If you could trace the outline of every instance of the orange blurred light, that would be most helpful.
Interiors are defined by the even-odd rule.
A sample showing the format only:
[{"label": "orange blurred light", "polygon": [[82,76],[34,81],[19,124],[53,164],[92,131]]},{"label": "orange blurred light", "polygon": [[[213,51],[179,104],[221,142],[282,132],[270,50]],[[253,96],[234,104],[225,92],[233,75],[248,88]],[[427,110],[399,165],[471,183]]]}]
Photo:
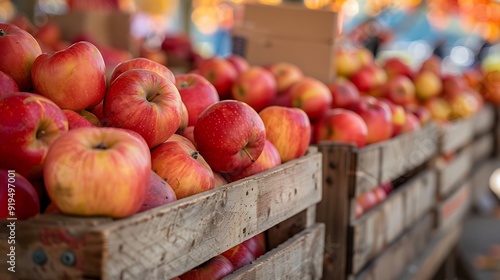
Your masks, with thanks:
[{"label": "orange blurred light", "polygon": [[261,4],[270,5],[277,5],[281,4],[282,0],[259,0],[257,1]]},{"label": "orange blurred light", "polygon": [[216,32],[218,28],[217,11],[214,6],[199,6],[192,11],[191,18],[193,23],[198,29],[201,33],[206,34],[212,34]]},{"label": "orange blurred light", "polygon": [[330,4],[331,4],[331,0],[304,0],[304,4],[307,8],[312,9],[321,9]]}]

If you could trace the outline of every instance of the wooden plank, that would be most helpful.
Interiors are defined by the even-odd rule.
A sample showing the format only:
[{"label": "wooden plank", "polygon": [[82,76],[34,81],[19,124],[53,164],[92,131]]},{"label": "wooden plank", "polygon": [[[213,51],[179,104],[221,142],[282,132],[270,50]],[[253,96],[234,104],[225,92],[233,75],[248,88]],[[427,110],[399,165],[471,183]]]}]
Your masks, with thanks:
[{"label": "wooden plank", "polygon": [[488,133],[483,135],[473,142],[472,147],[472,160],[476,163],[486,159],[492,156],[494,148],[494,136],[492,133]]},{"label": "wooden plank", "polygon": [[324,224],[316,224],[311,227],[304,230],[276,248],[262,256],[255,261],[224,278],[224,280],[264,280],[287,279],[298,279],[296,280],[309,279],[314,280],[322,278],[323,255],[325,244],[325,239]]},{"label": "wooden plank", "polygon": [[386,143],[382,143],[380,144],[372,145],[359,150],[355,154],[355,166],[353,171],[355,175],[355,181],[353,187],[355,187],[354,191],[354,195],[358,196],[363,193],[367,192],[381,184],[381,163],[383,147]]},{"label": "wooden plank", "polygon": [[470,184],[467,180],[465,183],[461,184],[460,188],[454,192],[451,196],[437,206],[437,213],[436,218],[437,226],[438,230],[446,230],[455,225],[459,223],[464,217],[470,205]]},{"label": "wooden plank", "polygon": [[272,227],[268,230],[266,232],[267,237],[268,249],[273,249],[287,240],[291,237],[307,228],[315,223],[316,215],[315,208],[316,210],[316,205],[314,205],[286,220]]},{"label": "wooden plank", "polygon": [[325,248],[325,253],[323,271],[323,275],[325,279],[336,279],[341,280],[345,279],[347,261],[346,263],[347,246],[349,223],[349,212],[350,206],[349,191],[353,180],[353,176],[350,172],[353,165],[353,153],[354,147],[343,145],[333,145],[329,143],[320,143],[318,146],[319,150],[323,155],[323,187],[322,200],[317,207],[317,221],[325,224],[325,228],[326,244],[332,244]]},{"label": "wooden plank", "polygon": [[409,230],[392,244],[388,247],[386,251],[376,259],[364,270],[357,276],[353,275],[351,279],[360,280],[397,280],[404,271],[408,263],[409,263],[422,251],[427,240],[432,227],[432,216],[429,214],[422,218]]},{"label": "wooden plank", "polygon": [[[25,236],[18,235],[18,241],[24,245],[16,252],[20,266],[33,268],[19,271],[18,277],[33,279],[54,279],[69,275],[73,278],[90,277],[101,277],[105,279],[150,279],[175,277],[195,267],[205,261],[319,202],[321,198],[321,164],[322,154],[314,153],[284,164],[262,173],[237,182],[123,219],[86,228],[82,235],[81,228],[75,228],[48,223],[44,225],[30,221],[19,223],[17,229],[19,233],[26,232]],[[37,265],[32,262],[31,255],[35,249],[43,249],[50,262],[44,265]],[[72,252],[78,260],[74,266],[65,266],[60,263],[61,252]],[[0,273],[6,271],[4,262]]]},{"label": "wooden plank", "polygon": [[441,126],[440,153],[448,153],[453,152],[463,147],[472,141],[474,134],[472,117],[467,119],[459,120],[448,123]]},{"label": "wooden plank", "polygon": [[473,117],[473,131],[476,136],[492,131],[495,123],[495,109],[492,105],[488,104],[486,104],[483,109],[474,116]]},{"label": "wooden plank", "polygon": [[449,163],[443,166],[437,166],[438,174],[438,197],[445,197],[459,185],[457,184],[468,176],[471,170],[472,166],[472,158],[471,149],[464,149]]},{"label": "wooden plank", "polygon": [[446,232],[440,232],[432,236],[432,238],[421,254],[409,265],[403,275],[397,279],[401,280],[427,280],[432,279],[433,275],[436,273],[443,262],[458,242],[462,226],[460,223]]},{"label": "wooden plank", "polygon": [[434,206],[435,202],[436,187],[436,174],[435,170],[430,169],[425,171],[424,171],[415,178],[410,180],[407,184],[411,186],[404,189],[403,193],[404,197],[405,212],[404,213],[404,224],[405,228],[409,228]]}]

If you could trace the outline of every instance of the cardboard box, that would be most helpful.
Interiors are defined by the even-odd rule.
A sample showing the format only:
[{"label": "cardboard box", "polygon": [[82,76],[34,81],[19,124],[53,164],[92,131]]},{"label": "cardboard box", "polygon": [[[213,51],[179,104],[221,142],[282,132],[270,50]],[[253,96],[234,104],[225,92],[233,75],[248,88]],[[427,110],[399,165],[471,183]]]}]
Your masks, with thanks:
[{"label": "cardboard box", "polygon": [[336,75],[334,67],[334,43],[338,33],[337,22],[337,13],[325,10],[311,10],[297,4],[284,4],[276,6],[253,4],[246,4],[244,10],[243,21],[233,29],[233,53],[243,56],[253,65],[264,65],[277,62],[288,62],[297,65],[307,75],[313,77],[326,83],[334,80]]},{"label": "cardboard box", "polygon": [[55,23],[60,27],[63,38],[70,41],[81,35],[87,34],[97,41],[97,43],[111,47],[130,51],[135,55],[137,52],[132,41],[131,32],[131,14],[119,11],[103,11],[101,12],[96,11],[92,12],[70,12],[63,15],[55,15],[50,17],[48,21]]}]

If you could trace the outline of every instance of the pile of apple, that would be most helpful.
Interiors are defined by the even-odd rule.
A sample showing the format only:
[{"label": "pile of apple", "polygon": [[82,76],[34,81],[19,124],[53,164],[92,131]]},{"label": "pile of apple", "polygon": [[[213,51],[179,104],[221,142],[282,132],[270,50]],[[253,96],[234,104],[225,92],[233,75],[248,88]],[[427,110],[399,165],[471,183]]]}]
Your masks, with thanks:
[{"label": "pile of apple", "polygon": [[[120,218],[199,193],[258,173],[304,155],[310,142],[311,132],[309,119],[303,110],[272,105],[258,113],[244,102],[233,100],[221,101],[215,87],[199,74],[186,74],[175,77],[167,67],[144,58],[131,59],[117,65],[113,70],[108,84],[105,77],[106,67],[100,52],[92,43],[80,41],[58,52],[43,53],[37,41],[27,32],[11,24],[0,24],[0,49],[4,57],[0,63],[0,111],[0,170],[8,176],[8,170],[16,171],[16,216],[27,208],[29,218],[39,212],[38,206],[46,195],[52,203],[45,211],[84,216],[106,216]],[[0,200],[8,202],[8,187],[2,184]],[[9,216],[2,212],[2,219]]]},{"label": "pile of apple", "polygon": [[196,280],[217,279],[221,279],[242,267],[249,264],[256,259],[267,252],[266,247],[265,235],[261,233],[228,250],[180,276],[176,277],[170,280]]}]

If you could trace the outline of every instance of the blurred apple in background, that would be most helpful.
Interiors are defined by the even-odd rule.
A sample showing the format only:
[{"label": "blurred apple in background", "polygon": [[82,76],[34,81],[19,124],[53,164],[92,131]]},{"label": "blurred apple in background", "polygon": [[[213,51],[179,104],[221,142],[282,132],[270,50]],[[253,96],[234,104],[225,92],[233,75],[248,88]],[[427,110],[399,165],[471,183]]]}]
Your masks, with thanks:
[{"label": "blurred apple in background", "polygon": [[[288,108],[276,106],[272,106],[264,109],[259,114],[264,124],[266,132],[266,137],[278,150],[282,163],[301,157],[306,153],[311,137],[311,127],[309,119],[307,115],[303,110],[296,108]],[[290,142],[290,139],[294,139],[293,143]]]},{"label": "blurred apple in background", "polygon": [[365,212],[366,212],[372,208],[377,205],[378,201],[377,197],[374,192],[370,191],[367,192],[360,195],[356,198],[356,203],[360,205],[362,208],[364,213]]},{"label": "blurred apple in background", "polygon": [[411,113],[417,117],[421,125],[423,126],[430,122],[430,121],[432,117],[431,113],[428,108],[418,105],[412,105],[405,108],[406,110],[407,111]]},{"label": "blurred apple in background", "polygon": [[164,180],[159,175],[152,171],[151,172],[150,179],[150,183],[147,190],[145,199],[141,207],[137,212],[142,212],[177,200],[175,193],[169,184]]},{"label": "blurred apple in background", "polygon": [[210,105],[219,101],[218,93],[212,84],[202,76],[197,74],[184,74],[176,77],[176,85],[182,99],[188,111],[189,119],[188,126],[193,126],[196,124],[199,114]]},{"label": "blurred apple in background", "polygon": [[406,117],[405,110],[402,106],[394,104],[394,103],[389,100],[382,98],[381,97],[380,101],[382,101],[388,105],[391,111],[392,117],[393,130],[392,137],[393,137],[400,134],[404,125],[406,121]]},{"label": "blurred apple in background", "polygon": [[238,55],[232,54],[225,59],[232,64],[236,71],[238,75],[242,74],[244,72],[250,68],[250,67],[247,61],[242,57]]},{"label": "blurred apple in background", "polygon": [[254,66],[239,75],[233,84],[231,94],[232,98],[239,101],[244,102],[250,106],[258,112],[268,106],[269,106],[272,100],[276,97],[277,89],[276,81],[271,73],[267,70],[260,67]]},{"label": "blurred apple in background", "polygon": [[376,199],[376,204],[379,204],[384,201],[387,197],[387,195],[385,191],[381,186],[374,188],[372,191]]},{"label": "blurred apple in background", "polygon": [[450,117],[452,119],[457,119],[470,117],[479,111],[480,105],[479,101],[475,95],[466,91],[462,91],[462,92],[454,94],[454,95],[446,99],[449,104],[451,110]]},{"label": "blurred apple in background", "polygon": [[435,55],[432,55],[423,62],[420,68],[419,72],[428,71],[432,72],[433,73],[438,77],[440,77],[442,72],[441,68],[442,64],[442,62],[441,58]]},{"label": "blurred apple in background", "polygon": [[468,89],[469,87],[466,80],[461,76],[455,75],[448,75],[443,78],[442,79],[442,95],[446,97],[450,97],[450,98]]},{"label": "blurred apple in background", "polygon": [[402,59],[397,57],[393,57],[386,60],[384,62],[382,67],[386,72],[389,80],[390,80],[398,76],[406,76],[406,77],[411,79],[413,75],[413,72],[408,64],[405,63]]},{"label": "blurred apple in background", "polygon": [[21,29],[25,30],[26,31],[31,34],[35,34],[37,30],[37,29],[25,15],[19,12],[14,17],[9,23],[15,25]]},{"label": "blurred apple in background", "polygon": [[229,98],[231,94],[231,90],[232,86],[238,75],[238,73],[234,66],[231,63],[224,59],[219,57],[214,57],[202,63],[198,69],[198,74],[199,74],[206,78],[209,82],[213,84],[217,91],[221,100]]},{"label": "blurred apple in background", "polygon": [[139,52],[139,56],[143,58],[148,59],[162,65],[168,65],[168,58],[166,53],[160,48],[143,45],[140,49]]},{"label": "blurred apple in background", "polygon": [[156,73],[166,78],[171,82],[175,84],[176,81],[175,76],[170,69],[165,66],[148,59],[144,58],[136,58],[129,60],[125,61],[119,64],[114,68],[110,80],[110,84],[119,76],[123,73],[130,70],[141,69],[148,70]]},{"label": "blurred apple in background", "polygon": [[409,112],[406,112],[405,118],[405,122],[401,130],[401,133],[407,133],[415,131],[421,128],[421,124],[418,118],[413,114]]},{"label": "blurred apple in background", "polygon": [[359,71],[362,66],[361,62],[357,56],[355,51],[347,49],[348,48],[338,47],[335,51],[334,66],[336,70],[337,75],[345,77],[349,77],[355,73]]},{"label": "blurred apple in background", "polygon": [[333,82],[328,85],[330,91],[332,95],[332,108],[348,108],[354,104],[359,100],[360,95],[358,90],[354,84],[345,78],[339,77]]},{"label": "blurred apple in background", "polygon": [[[218,255],[198,267],[189,271],[178,277],[178,279],[183,280],[206,280],[211,279],[215,280],[222,279],[235,271],[235,267],[227,258],[222,255]],[[173,280],[178,280],[174,278]]]},{"label": "blurred apple in background", "polygon": [[495,105],[500,105],[500,71],[489,71],[485,74],[481,87],[481,94],[486,101],[490,102]]},{"label": "blurred apple in background", "polygon": [[426,101],[432,98],[437,96],[441,93],[442,89],[442,82],[440,78],[434,73],[430,71],[422,71],[417,74],[414,78],[414,82],[416,95],[418,99],[422,101]]},{"label": "blurred apple in background", "polygon": [[304,76],[302,70],[295,65],[288,63],[283,62],[279,63],[275,63],[270,65],[266,67],[273,75],[277,83],[277,87],[278,95],[281,95],[288,91],[292,85],[301,80]]},{"label": "blurred apple in background", "polygon": [[[19,220],[26,220],[40,213],[40,204],[39,197],[36,190],[26,178],[12,170],[0,169],[0,178],[3,182],[0,191],[0,202],[3,206],[0,210],[0,219],[16,218]],[[14,206],[12,212],[9,208],[10,204]],[[15,201],[14,204],[10,202]]]},{"label": "blurred apple in background", "polygon": [[438,97],[436,97],[431,99],[425,103],[425,107],[430,111],[432,119],[439,122],[445,122],[449,120],[451,113],[451,109],[449,104],[445,99]]},{"label": "blurred apple in background", "polygon": [[2,54],[2,58],[0,61],[0,70],[14,79],[20,91],[30,91],[32,88],[31,69],[34,62],[37,57],[42,54],[41,48],[32,35],[12,24],[8,24],[0,23],[0,53]]},{"label": "blurred apple in background", "polygon": [[315,143],[322,141],[330,141],[342,143],[352,143],[358,147],[362,147],[365,146],[367,140],[368,130],[366,125],[362,118],[357,114],[349,110],[338,108],[336,109],[329,109],[315,125],[314,134],[315,132],[314,139]]},{"label": "blurred apple in background", "polygon": [[221,255],[227,258],[233,265],[235,269],[236,270],[244,266],[250,264],[254,259],[255,261],[255,257],[249,249],[242,244],[239,244],[222,253]]},{"label": "blurred apple in background", "polygon": [[19,91],[19,89],[14,79],[5,73],[1,71],[0,72],[0,97],[7,94],[17,92]]},{"label": "blurred apple in background", "polygon": [[415,104],[417,100],[415,94],[415,87],[411,79],[405,76],[396,76],[388,81],[388,82],[384,87],[384,97],[396,104],[396,105],[407,106],[411,104]]},{"label": "blurred apple in background", "polygon": [[39,27],[38,27],[37,31],[34,34],[35,39],[39,42],[43,43],[51,48],[55,49],[55,46],[60,42],[62,38],[61,35],[61,31],[58,25],[49,22]]},{"label": "blurred apple in background", "polygon": [[467,84],[471,89],[478,90],[480,89],[481,84],[483,77],[482,73],[478,70],[474,68],[468,68],[467,70],[466,68],[462,74],[462,76],[465,80]]},{"label": "blurred apple in background", "polygon": [[292,102],[292,106],[301,109],[307,114],[311,121],[313,121],[321,117],[321,116],[327,109],[331,107],[332,101],[332,96],[328,87],[321,82],[313,78],[306,77],[301,80],[293,85],[290,89],[291,98]]},{"label": "blurred apple in background", "polygon": [[385,103],[373,97],[369,96],[363,96],[358,103],[350,108],[359,115],[363,119],[366,124],[368,131],[367,139],[367,144],[375,143],[389,139],[392,135],[393,131],[393,127],[392,122],[393,122],[391,110],[389,106]]},{"label": "blurred apple in background", "polygon": [[356,53],[361,66],[366,66],[373,65],[374,63],[374,58],[373,54],[369,49],[365,48],[360,48]]}]

